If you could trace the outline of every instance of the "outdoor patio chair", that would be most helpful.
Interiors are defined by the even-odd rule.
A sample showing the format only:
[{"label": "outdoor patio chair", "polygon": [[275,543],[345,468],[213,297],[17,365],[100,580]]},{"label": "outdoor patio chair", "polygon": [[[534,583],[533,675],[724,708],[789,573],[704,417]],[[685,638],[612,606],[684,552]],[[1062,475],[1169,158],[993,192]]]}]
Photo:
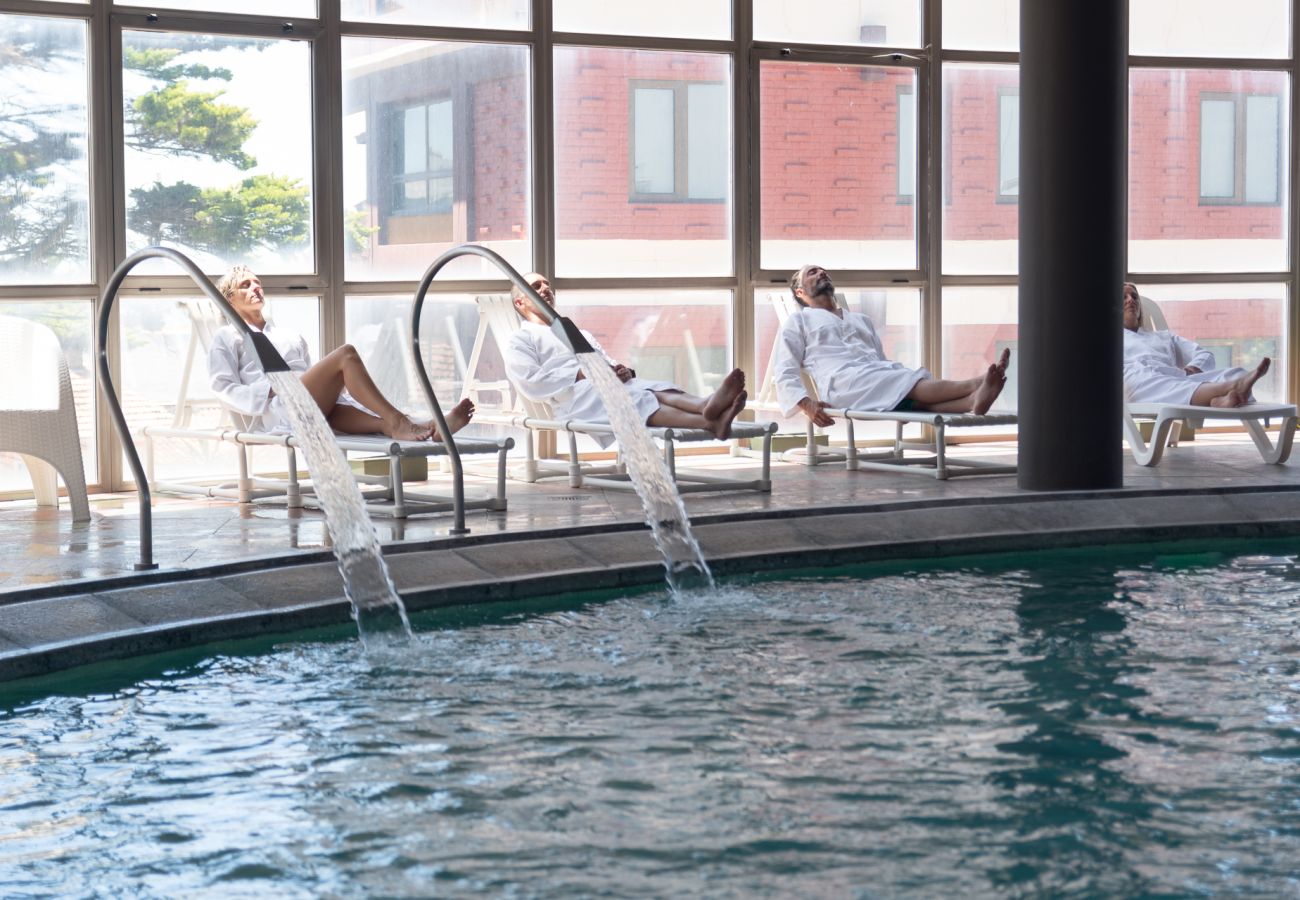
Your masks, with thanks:
[{"label": "outdoor patio chair", "polygon": [[7,370],[0,380],[0,451],[20,454],[31,475],[37,504],[58,507],[57,477],[61,477],[67,490],[75,522],[88,521],[90,517],[78,427],[68,366],[56,335],[45,325],[11,316],[0,316],[0,356]]}]

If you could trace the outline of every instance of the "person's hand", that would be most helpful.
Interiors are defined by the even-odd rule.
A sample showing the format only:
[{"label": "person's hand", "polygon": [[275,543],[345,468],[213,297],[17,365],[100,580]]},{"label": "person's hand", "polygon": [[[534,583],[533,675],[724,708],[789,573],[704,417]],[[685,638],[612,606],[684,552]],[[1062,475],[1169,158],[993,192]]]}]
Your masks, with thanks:
[{"label": "person's hand", "polygon": [[612,369],[621,382],[626,383],[635,377],[635,371],[621,364],[613,364]]},{"label": "person's hand", "polygon": [[817,427],[829,427],[835,424],[834,420],[824,410],[829,406],[826,402],[814,401],[808,397],[804,397],[797,403],[800,409]]},{"label": "person's hand", "polygon": [[1189,375],[1200,374],[1203,370],[1193,365],[1189,365],[1184,367],[1185,373]]}]

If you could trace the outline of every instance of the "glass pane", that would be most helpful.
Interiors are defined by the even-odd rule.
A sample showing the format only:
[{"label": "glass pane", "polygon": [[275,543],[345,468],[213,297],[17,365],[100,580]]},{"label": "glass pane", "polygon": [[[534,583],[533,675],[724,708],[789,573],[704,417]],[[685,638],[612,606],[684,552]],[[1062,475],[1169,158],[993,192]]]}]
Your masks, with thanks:
[{"label": "glass pane", "polygon": [[727,154],[729,147],[729,97],[724,86],[717,84],[692,84],[687,86],[687,126],[688,196],[692,199],[726,200],[729,181],[730,159]]},{"label": "glass pane", "polygon": [[[317,0],[158,0],[149,4],[150,9],[159,8],[198,12],[213,12],[235,14],[290,16],[306,18],[314,18],[317,14]],[[114,2],[117,6],[139,6],[135,0],[128,0],[121,2]],[[166,26],[166,19],[165,15],[160,18],[160,25]]]},{"label": "glass pane", "polygon": [[[211,429],[223,426],[223,409],[211,391],[207,363],[208,346],[201,337],[206,332],[192,321],[206,314],[220,321],[219,315],[203,297],[130,297],[120,299],[122,375],[117,388],[132,433],[148,425]],[[238,462],[234,447],[213,442],[161,437],[154,441],[156,476],[163,479],[202,476],[221,477],[237,475]],[[277,328],[302,334],[314,359],[320,359],[319,328],[319,297],[280,296],[270,291],[265,315]],[[278,472],[284,470],[284,454],[272,452],[259,455]]]},{"label": "glass pane", "polygon": [[1236,138],[1235,134],[1236,102],[1232,100],[1203,100],[1201,104],[1200,155],[1200,196],[1207,198],[1232,198],[1235,193],[1235,156]]},{"label": "glass pane", "polygon": [[[495,250],[522,272],[531,267],[530,227],[531,201],[528,51],[525,47],[453,42],[367,38],[343,38],[343,133],[346,276],[349,280],[417,279],[444,250],[470,240]],[[500,278],[496,268],[480,257],[460,257],[443,269],[440,278]],[[427,133],[415,142],[411,129],[427,127]],[[407,179],[412,173],[421,176],[415,189]],[[421,161],[412,164],[411,154],[418,153]]]},{"label": "glass pane", "polygon": [[753,0],[754,36],[760,40],[879,46],[919,47],[921,43],[921,0],[875,0],[865,3],[846,3],[841,0]]},{"label": "glass pane", "polygon": [[[731,95],[731,66],[727,55],[589,48],[558,48],[555,52],[555,103],[556,257],[559,276],[726,275],[732,272],[730,165],[724,167],[723,182],[700,175],[706,196],[693,196],[690,178],[692,154],[703,153],[700,172],[716,172],[716,155],[731,160],[729,115],[720,128],[715,116],[706,121],[690,105],[702,100],[706,116],[718,110],[717,93],[692,91],[692,87],[708,86],[728,99]],[[657,105],[648,119],[639,119],[643,92]],[[666,129],[666,95],[672,93],[674,130]],[[671,160],[671,189],[642,194],[637,182],[656,188],[669,188],[667,160]]]},{"label": "glass pane", "polygon": [[1004,274],[1018,271],[1019,72],[1016,66],[948,65],[944,67],[943,134],[941,185],[944,206],[943,223],[943,269],[949,274]]},{"label": "glass pane", "polygon": [[436,2],[405,2],[401,0],[341,0],[341,16],[346,21],[524,30],[529,27],[529,0],[440,0]]},{"label": "glass pane", "polygon": [[1286,57],[1289,52],[1290,21],[1287,0],[1243,0],[1229,4],[1221,0],[1133,0],[1129,5],[1130,31],[1130,53],[1137,55],[1166,56],[1253,57]]},{"label": "glass pane", "polygon": [[[346,341],[356,347],[378,387],[394,405],[423,422],[432,416],[411,357],[410,344],[410,319],[413,299],[411,295],[349,296],[346,301]],[[467,361],[471,356],[479,318],[473,297],[468,295],[445,295],[429,293],[422,307],[420,333],[423,362],[444,413],[458,401],[464,384]],[[497,360],[493,341],[485,340],[485,350],[490,350],[491,360]],[[504,377],[503,369],[490,377],[494,379]]]},{"label": "glass pane", "polygon": [[1273,360],[1270,370],[1256,385],[1254,393],[1258,401],[1285,401],[1288,360],[1286,356],[1286,288],[1280,284],[1184,285],[1139,285],[1140,294],[1157,302],[1171,331],[1196,342],[1214,354],[1216,368],[1255,367],[1263,356]]},{"label": "glass pane", "polygon": [[[1130,76],[1129,185],[1129,268],[1136,272],[1276,271],[1287,266],[1287,132],[1273,135],[1260,112],[1276,102],[1278,110],[1288,109],[1289,81],[1286,73],[1260,71],[1133,69]],[[1246,194],[1247,185],[1262,193],[1271,182],[1277,185],[1275,203],[1252,201]],[[1257,147],[1250,147],[1249,104],[1255,99]],[[1231,154],[1228,158],[1227,133],[1233,135]],[[1229,162],[1235,167],[1230,186],[1227,172]],[[1234,124],[1230,131],[1227,122],[1230,105]],[[1207,109],[1211,122],[1200,120]],[[1255,171],[1243,174],[1242,168],[1252,166]]]},{"label": "glass pane", "polygon": [[897,97],[898,122],[897,131],[898,139],[897,192],[900,197],[914,196],[916,181],[916,146],[917,142],[916,105],[915,93],[900,90]]},{"label": "glass pane", "polygon": [[813,260],[829,268],[915,268],[917,263],[913,190],[904,196],[898,192],[897,166],[900,153],[897,104],[900,93],[916,93],[915,74],[912,69],[795,63],[765,62],[760,69],[761,266],[773,269],[795,269]]},{"label": "glass pane", "polygon": [[670,89],[636,89],[634,93],[633,142],[633,173],[634,191],[639,194],[673,194],[675,189],[674,154],[675,137],[674,132],[674,91]]},{"label": "glass pane", "polygon": [[[123,38],[127,243],[129,252],[158,243],[190,254],[205,272],[222,273],[232,262],[245,262],[262,273],[313,272],[311,121],[310,47],[305,42],[257,40],[219,36],[124,32]],[[139,267],[136,271],[173,271],[172,266],[160,262]]]},{"label": "glass pane", "polygon": [[[95,397],[97,389],[93,339],[93,302],[89,300],[63,301],[26,301],[2,300],[0,304],[0,329],[5,329],[4,316],[34,322],[51,330],[57,339],[68,366],[77,420],[84,472],[88,485],[97,482]],[[0,408],[16,408],[16,404],[4,396],[16,390],[36,408],[58,408],[57,369],[28,371],[21,356],[11,354],[4,359],[5,376],[0,382]],[[0,452],[0,492],[18,491],[26,493],[33,489],[27,466],[17,454]]]},{"label": "glass pane", "polygon": [[554,0],[554,26],[557,31],[692,38],[730,39],[731,35],[730,3],[726,0],[662,0],[653,4],[610,3],[605,0]]},{"label": "glass pane", "polygon": [[1019,0],[944,0],[942,17],[943,47],[954,49],[1002,51],[1019,51]]},{"label": "glass pane", "polygon": [[1279,173],[1284,162],[1280,153],[1280,106],[1277,96],[1247,96],[1245,100],[1245,201],[1250,202],[1272,203],[1278,201]]},{"label": "glass pane", "polygon": [[0,82],[6,85],[0,110],[0,283],[87,283],[91,281],[89,239],[89,180],[87,150],[87,59],[85,22],[0,14]]},{"label": "glass pane", "polygon": [[942,292],[943,352],[942,373],[945,378],[957,379],[972,378],[985,372],[989,364],[995,361],[1004,349],[1011,349],[1006,385],[994,406],[993,412],[1016,410],[1018,394],[1018,292],[1015,286],[945,287]]}]

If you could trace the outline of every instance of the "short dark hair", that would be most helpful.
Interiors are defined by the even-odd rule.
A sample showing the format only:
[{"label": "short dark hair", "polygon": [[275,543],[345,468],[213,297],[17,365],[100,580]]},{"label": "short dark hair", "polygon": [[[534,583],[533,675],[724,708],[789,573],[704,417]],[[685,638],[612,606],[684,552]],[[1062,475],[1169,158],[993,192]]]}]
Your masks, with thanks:
[{"label": "short dark hair", "polygon": [[796,301],[802,307],[807,305],[798,295],[797,291],[802,288],[803,277],[812,264],[808,264],[803,266],[792,274],[789,282],[792,295]]}]

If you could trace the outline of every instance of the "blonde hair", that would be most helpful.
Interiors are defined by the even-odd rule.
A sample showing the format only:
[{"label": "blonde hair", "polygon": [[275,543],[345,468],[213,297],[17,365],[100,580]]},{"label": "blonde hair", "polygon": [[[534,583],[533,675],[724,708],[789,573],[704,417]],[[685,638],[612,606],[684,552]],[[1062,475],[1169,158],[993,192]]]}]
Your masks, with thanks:
[{"label": "blonde hair", "polygon": [[229,269],[217,283],[217,290],[228,300],[233,294],[240,281],[246,276],[255,275],[252,269],[244,264],[236,264]]}]

